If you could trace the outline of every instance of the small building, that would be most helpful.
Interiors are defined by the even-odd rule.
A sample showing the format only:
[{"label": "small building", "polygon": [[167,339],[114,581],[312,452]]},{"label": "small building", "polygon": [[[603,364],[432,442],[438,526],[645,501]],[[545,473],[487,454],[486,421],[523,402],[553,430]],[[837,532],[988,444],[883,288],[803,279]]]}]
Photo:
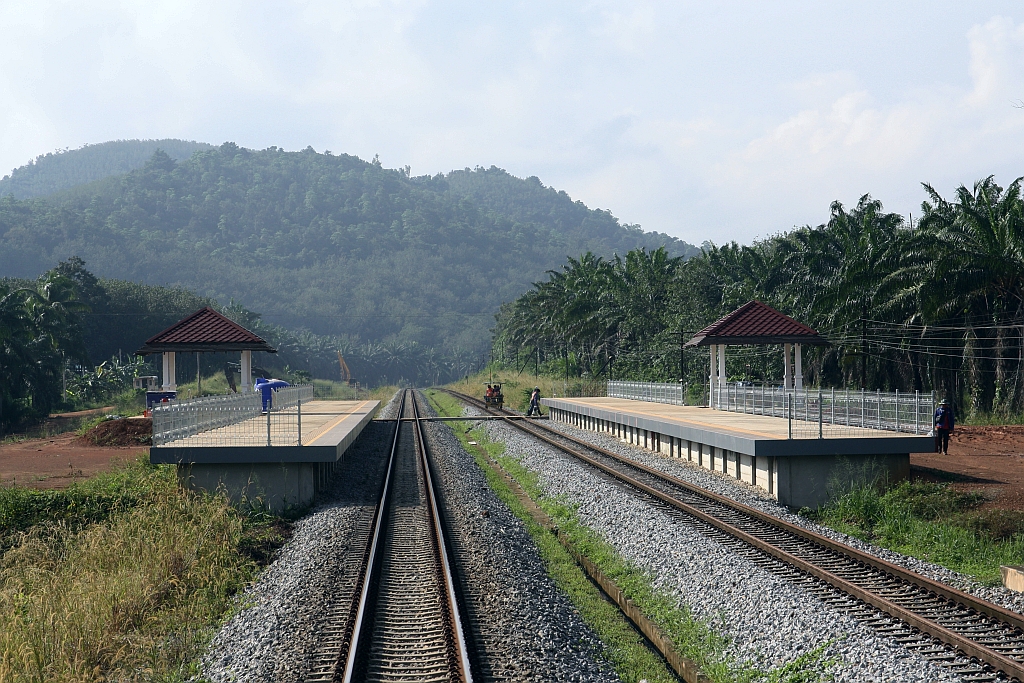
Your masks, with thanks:
[{"label": "small building", "polygon": [[210,307],[205,307],[149,338],[135,354],[143,356],[160,353],[162,357],[162,392],[176,392],[176,356],[181,353],[240,352],[240,392],[245,393],[253,391],[252,368],[252,351],[274,353],[278,351],[260,337]]}]

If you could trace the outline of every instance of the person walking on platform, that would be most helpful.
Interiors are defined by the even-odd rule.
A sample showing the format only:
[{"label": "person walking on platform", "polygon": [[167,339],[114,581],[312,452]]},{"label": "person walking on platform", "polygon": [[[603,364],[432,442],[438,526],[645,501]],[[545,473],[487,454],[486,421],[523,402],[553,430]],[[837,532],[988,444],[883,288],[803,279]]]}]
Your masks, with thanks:
[{"label": "person walking on platform", "polygon": [[949,401],[944,399],[940,403],[934,414],[935,452],[947,455],[950,435],[954,430],[954,413]]},{"label": "person walking on platform", "polygon": [[533,415],[535,410],[538,417],[541,416],[540,406],[539,402],[540,398],[540,391],[539,387],[535,387],[530,397],[530,402],[527,414],[528,417]]}]

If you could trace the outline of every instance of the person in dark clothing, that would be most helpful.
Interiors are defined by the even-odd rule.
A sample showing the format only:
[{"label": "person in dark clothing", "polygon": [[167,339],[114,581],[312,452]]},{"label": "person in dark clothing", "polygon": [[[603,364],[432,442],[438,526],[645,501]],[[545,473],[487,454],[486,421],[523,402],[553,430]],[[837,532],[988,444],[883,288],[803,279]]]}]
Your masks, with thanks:
[{"label": "person in dark clothing", "polygon": [[538,416],[541,416],[540,405],[539,407],[540,391],[539,387],[535,387],[530,397],[530,403],[527,416],[532,416],[535,410]]},{"label": "person in dark clothing", "polygon": [[935,411],[933,420],[935,440],[935,452],[944,454],[948,454],[948,447],[950,435],[954,430],[954,412],[948,400],[943,400]]}]

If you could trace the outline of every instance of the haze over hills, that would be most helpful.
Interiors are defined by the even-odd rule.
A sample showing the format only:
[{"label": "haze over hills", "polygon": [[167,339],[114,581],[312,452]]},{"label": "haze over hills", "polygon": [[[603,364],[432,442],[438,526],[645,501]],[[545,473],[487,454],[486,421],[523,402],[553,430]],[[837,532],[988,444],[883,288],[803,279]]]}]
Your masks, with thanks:
[{"label": "haze over hills", "polygon": [[11,194],[20,200],[49,194],[116,175],[121,175],[142,167],[158,148],[176,160],[186,159],[197,150],[212,149],[212,144],[172,139],[156,140],[120,140],[84,146],[78,149],[53,152],[38,156],[31,162],[14,170],[0,179],[0,197]]},{"label": "haze over hills", "polygon": [[[32,277],[75,254],[98,276],[185,287],[225,303],[233,299],[280,325],[326,334],[346,334],[363,340],[412,342],[441,349],[459,347],[484,354],[497,306],[516,297],[567,257],[589,251],[608,257],[639,247],[666,247],[672,255],[692,255],[699,250],[677,239],[620,223],[610,212],[592,209],[534,178],[520,179],[494,167],[417,177],[345,154],[244,149],[232,143],[198,150],[180,161],[159,150],[139,168],[121,175],[119,169],[139,141],[122,141],[56,154],[18,170],[7,180],[30,177],[33,170],[45,169],[53,194],[25,200],[10,195],[0,198],[0,276]],[[77,171],[60,172],[62,162],[71,169],[89,167],[88,185],[62,185],[61,179],[86,177]]]}]

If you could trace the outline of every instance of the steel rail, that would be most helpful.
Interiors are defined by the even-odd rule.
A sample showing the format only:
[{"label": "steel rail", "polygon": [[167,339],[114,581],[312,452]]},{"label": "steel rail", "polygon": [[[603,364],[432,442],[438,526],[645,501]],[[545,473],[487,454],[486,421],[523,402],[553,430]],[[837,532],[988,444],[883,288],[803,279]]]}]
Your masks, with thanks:
[{"label": "steel rail", "polygon": [[[643,492],[772,557],[794,567],[954,648],[967,656],[985,663],[1009,676],[1024,682],[1024,664],[995,650],[951,630],[841,576],[810,561],[806,560],[699,509],[538,432],[542,430],[651,476],[767,525],[786,535],[836,553],[851,564],[870,568],[966,609],[988,617],[1004,628],[1015,631],[1019,638],[1024,627],[1024,617],[1001,607],[816,533],[779,519],[721,495],[708,491],[658,470],[572,437],[557,430],[537,424],[528,426],[522,422],[508,420],[509,424]],[[448,392],[479,409],[483,404],[473,398],[457,392]]]},{"label": "steel rail", "polygon": [[[353,677],[357,653],[367,609],[372,581],[372,577],[378,563],[380,543],[389,490],[399,441],[400,421],[396,421],[385,477],[374,520],[372,537],[362,575],[360,595],[347,652],[342,678],[345,683],[351,683]],[[403,392],[397,415],[402,416],[405,406],[406,394]]]},{"label": "steel rail", "polygon": [[359,673],[361,654],[368,637],[365,627],[369,617],[369,606],[374,597],[375,577],[381,570],[385,531],[388,521],[389,498],[402,424],[408,422],[413,426],[417,462],[422,469],[427,493],[425,503],[432,521],[431,530],[437,554],[437,565],[441,574],[450,640],[454,651],[453,659],[455,679],[461,683],[472,683],[472,676],[456,593],[448,556],[448,551],[425,447],[415,394],[411,394],[411,406],[414,416],[412,420],[402,419],[410,391],[403,391],[390,452],[384,484],[374,520],[373,533],[362,575],[360,595],[341,679],[345,683],[352,683]]},{"label": "steel rail", "polygon": [[449,614],[449,620],[460,671],[460,679],[466,683],[472,683],[471,671],[458,601],[448,556],[448,548],[440,516],[426,444],[422,428],[422,419],[419,414],[419,408],[413,391],[412,400],[413,416],[415,420],[414,431],[424,475],[427,494],[427,504],[430,509],[439,560],[442,571]]}]

